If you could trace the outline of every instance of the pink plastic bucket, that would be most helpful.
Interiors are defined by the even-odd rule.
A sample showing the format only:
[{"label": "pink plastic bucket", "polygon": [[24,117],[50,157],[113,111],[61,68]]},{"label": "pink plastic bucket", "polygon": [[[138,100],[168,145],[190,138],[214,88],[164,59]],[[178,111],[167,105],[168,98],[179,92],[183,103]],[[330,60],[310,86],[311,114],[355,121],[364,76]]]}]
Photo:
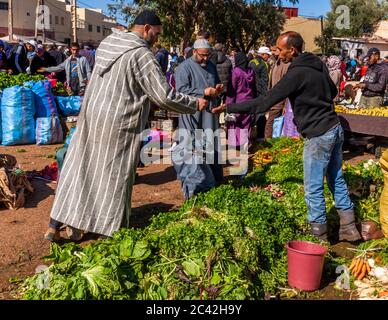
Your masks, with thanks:
[{"label": "pink plastic bucket", "polygon": [[325,256],[327,252],[326,248],[320,245],[311,242],[301,241],[292,241],[287,243],[288,257],[288,282],[290,286],[305,291],[316,291],[320,286]]}]

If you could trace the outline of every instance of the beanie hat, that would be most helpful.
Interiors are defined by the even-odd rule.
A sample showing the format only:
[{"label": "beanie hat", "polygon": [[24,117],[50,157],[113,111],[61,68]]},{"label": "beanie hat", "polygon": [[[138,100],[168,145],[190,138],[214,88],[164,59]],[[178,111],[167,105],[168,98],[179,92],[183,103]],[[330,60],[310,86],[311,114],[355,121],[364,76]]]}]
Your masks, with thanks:
[{"label": "beanie hat", "polygon": [[134,21],[134,25],[147,25],[145,24],[156,26],[162,25],[160,18],[157,15],[154,11],[148,10],[144,10],[138,15]]},{"label": "beanie hat", "polygon": [[206,39],[199,39],[195,41],[193,48],[196,49],[211,49],[211,47],[209,43]]}]

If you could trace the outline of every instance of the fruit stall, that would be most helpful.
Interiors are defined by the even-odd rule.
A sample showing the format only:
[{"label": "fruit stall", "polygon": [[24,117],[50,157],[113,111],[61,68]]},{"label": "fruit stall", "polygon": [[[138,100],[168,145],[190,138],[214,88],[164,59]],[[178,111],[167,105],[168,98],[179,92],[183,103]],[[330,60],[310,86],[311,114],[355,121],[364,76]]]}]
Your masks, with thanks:
[{"label": "fruit stall", "polygon": [[365,135],[364,139],[360,138],[358,140],[361,146],[370,143],[374,144],[374,151],[377,159],[381,157],[382,149],[388,147],[388,107],[383,107],[368,109],[351,109],[339,106],[336,106],[336,111],[341,121],[344,130],[353,133]]}]

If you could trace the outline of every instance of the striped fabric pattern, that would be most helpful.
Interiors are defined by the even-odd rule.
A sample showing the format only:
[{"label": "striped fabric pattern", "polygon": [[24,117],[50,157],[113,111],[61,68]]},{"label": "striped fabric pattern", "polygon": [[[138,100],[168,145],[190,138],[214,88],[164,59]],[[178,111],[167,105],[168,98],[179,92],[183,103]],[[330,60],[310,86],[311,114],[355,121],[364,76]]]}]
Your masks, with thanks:
[{"label": "striped fabric pattern", "polygon": [[136,34],[117,31],[105,39],[97,50],[95,67],[86,93],[78,120],[77,128],[71,141],[60,177],[51,214],[52,218],[65,224],[85,231],[110,236],[122,226],[128,226],[130,214],[132,189],[139,156],[140,142],[140,135],[144,128],[150,111],[150,101],[171,111],[182,113],[196,113],[196,98],[175,92],[169,87],[160,67],[146,43]]}]

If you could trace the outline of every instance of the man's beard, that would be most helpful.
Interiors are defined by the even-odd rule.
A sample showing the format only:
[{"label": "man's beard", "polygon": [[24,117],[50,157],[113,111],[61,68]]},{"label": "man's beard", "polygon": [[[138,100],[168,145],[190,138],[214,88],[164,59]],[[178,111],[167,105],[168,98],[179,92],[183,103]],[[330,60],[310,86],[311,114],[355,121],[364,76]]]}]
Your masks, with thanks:
[{"label": "man's beard", "polygon": [[207,63],[205,61],[204,63],[200,63],[200,66],[204,68],[207,67]]}]

